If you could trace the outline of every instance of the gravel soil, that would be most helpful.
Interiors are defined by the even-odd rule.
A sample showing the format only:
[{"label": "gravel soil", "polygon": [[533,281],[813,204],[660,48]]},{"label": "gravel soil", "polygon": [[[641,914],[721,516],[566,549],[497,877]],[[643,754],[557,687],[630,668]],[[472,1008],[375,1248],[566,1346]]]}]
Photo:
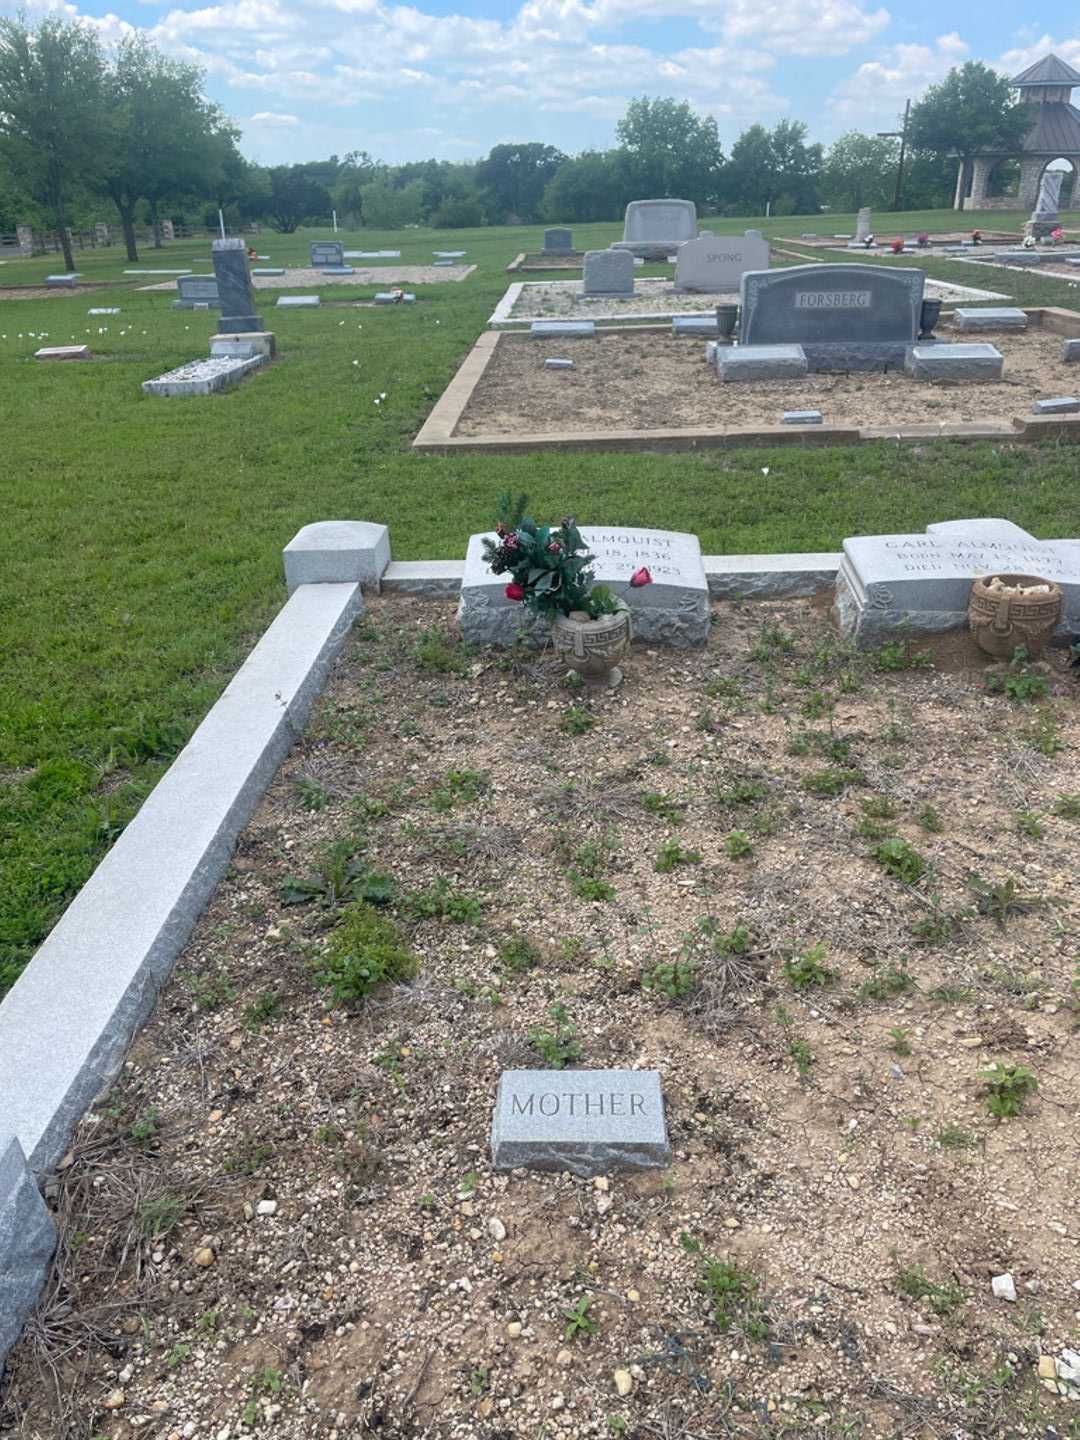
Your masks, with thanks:
[{"label": "gravel soil", "polygon": [[[321,270],[305,267],[287,268],[283,276],[251,276],[254,290],[274,290],[300,288],[318,288],[340,284],[357,286],[374,284],[392,286],[397,285],[442,283],[463,280],[475,269],[475,265],[461,265],[442,267],[386,263],[375,266],[355,266],[351,275],[329,274]],[[138,288],[148,291],[176,291],[176,284],[174,280]]]},{"label": "gravel soil", "polygon": [[[15,1351],[0,1402],[0,1432],[29,1439],[1065,1436],[1080,1408],[1041,1383],[1036,1372],[1080,1336],[1077,840],[1080,837],[1080,725],[1076,677],[1059,654],[1048,667],[988,673],[962,636],[916,665],[901,643],[876,656],[852,656],[812,602],[716,606],[706,651],[634,649],[621,690],[582,695],[548,657],[465,653],[449,605],[374,598],[360,619],[306,733],[274,781],[119,1079],[83,1123],[48,1194],[62,1230],[61,1256],[44,1308]],[[488,1125],[500,1070],[555,1060],[554,1041],[584,1067],[658,1067],[675,1158],[669,1169],[578,1181],[568,1175],[493,1174]],[[419,960],[411,983],[384,987],[358,1009],[332,1008],[315,966],[359,891],[381,904]],[[1023,1065],[1037,1079],[1018,1115],[996,1120],[989,1112],[982,1070]],[[656,965],[684,964],[670,998],[654,985]],[[1019,1298],[992,1296],[991,1279],[1008,1272]]]},{"label": "gravel soil", "polygon": [[[1061,362],[1061,337],[1035,330],[1023,335],[962,336],[943,330],[940,338],[990,340],[1006,357],[1002,382],[934,385],[913,380],[905,373],[810,374],[802,379],[722,385],[704,359],[704,341],[653,331],[599,332],[595,338],[535,340],[524,334],[504,333],[456,428],[455,435],[588,433],[627,429],[643,430],[697,427],[736,430],[779,425],[784,410],[820,408],[826,425],[867,427],[971,421],[996,422],[1029,415],[1033,400],[1073,393],[1076,381],[1071,368]],[[548,356],[566,356],[576,361],[573,371],[546,370],[542,361]]]}]

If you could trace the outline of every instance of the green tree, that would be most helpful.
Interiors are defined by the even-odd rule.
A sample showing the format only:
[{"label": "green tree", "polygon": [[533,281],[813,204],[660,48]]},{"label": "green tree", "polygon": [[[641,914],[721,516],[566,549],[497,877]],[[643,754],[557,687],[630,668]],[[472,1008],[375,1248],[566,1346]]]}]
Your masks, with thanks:
[{"label": "green tree", "polygon": [[912,106],[908,129],[909,143],[914,151],[941,157],[959,158],[967,176],[974,155],[982,151],[1015,152],[1032,121],[1032,111],[1024,103],[1014,99],[1007,79],[980,62],[970,61],[952,69],[943,81],[928,88],[922,99]]},{"label": "green tree", "polygon": [[240,134],[202,94],[203,73],[196,67],[164,56],[143,34],[137,33],[122,39],[107,77],[108,105],[111,128],[102,186],[117,208],[129,261],[138,261],[134,227],[135,213],[140,201],[146,201],[157,247],[161,245],[160,210],[165,201],[187,195],[212,194],[217,169]]},{"label": "green tree", "polygon": [[538,143],[498,144],[476,168],[476,183],[490,218],[497,223],[504,223],[511,215],[521,221],[532,222],[539,218],[545,186],[568,157],[552,146]]},{"label": "green tree", "polygon": [[381,168],[366,151],[353,151],[346,154],[337,173],[332,192],[333,202],[341,217],[347,217],[355,223],[360,223],[362,215],[362,203],[361,194],[363,187],[377,178]]},{"label": "green tree", "polygon": [[382,177],[362,186],[359,192],[360,208],[364,225],[373,228],[395,230],[420,221],[423,190],[419,181],[413,181],[401,188],[393,187],[388,178]]},{"label": "green tree", "polygon": [[854,211],[866,206],[882,209],[891,204],[894,195],[899,148],[898,142],[892,138],[874,137],[853,131],[840,136],[830,147],[823,162],[821,178],[822,197],[832,210]]},{"label": "green tree", "polygon": [[761,215],[767,213],[814,213],[820,206],[818,192],[823,154],[821,145],[806,145],[807,126],[800,122],[781,120],[771,132],[761,124],[752,125],[741,134],[733,146],[723,177],[726,211],[736,214]]},{"label": "green tree", "polygon": [[0,145],[15,175],[44,206],[59,235],[66,268],[74,270],[74,259],[67,231],[70,199],[78,187],[99,175],[109,131],[105,100],[105,61],[96,32],[87,25],[49,17],[32,29],[21,20],[0,17]]},{"label": "green tree", "polygon": [[332,208],[331,196],[323,183],[312,177],[307,166],[303,164],[274,166],[268,171],[269,189],[266,211],[272,225],[281,233],[294,233],[304,220],[314,218],[328,219]]},{"label": "green tree", "polygon": [[663,97],[651,98],[646,96],[633,98],[616,128],[617,138],[626,154],[631,187],[638,198],[682,198],[691,200],[701,207],[714,206],[719,198],[723,156],[715,119],[711,116],[700,116],[686,103]]},{"label": "green tree", "polygon": [[631,195],[627,174],[626,156],[624,151],[585,152],[564,162],[549,181],[545,189],[541,208],[543,218],[553,222],[572,222],[589,223],[620,218]]}]

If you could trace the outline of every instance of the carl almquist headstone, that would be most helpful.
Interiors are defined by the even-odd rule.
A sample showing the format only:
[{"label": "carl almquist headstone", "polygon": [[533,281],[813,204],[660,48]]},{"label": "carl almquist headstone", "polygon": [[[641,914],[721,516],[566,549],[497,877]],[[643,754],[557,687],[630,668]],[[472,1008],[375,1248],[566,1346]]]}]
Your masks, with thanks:
[{"label": "carl almquist headstone", "polygon": [[492,1122],[492,1158],[495,1169],[525,1168],[570,1172],[584,1177],[603,1174],[615,1169],[658,1167],[670,1164],[671,1150],[668,1140],[658,1071],[608,1070],[523,1070],[502,1072]]},{"label": "carl almquist headstone", "polygon": [[[596,559],[592,567],[597,582],[607,586],[630,606],[635,638],[685,648],[704,646],[710,632],[708,590],[698,537],[689,533],[622,527],[585,527],[581,527],[582,540]],[[472,535],[468,545],[458,615],[462,636],[469,644],[513,646],[520,632],[536,629],[538,624],[521,604],[505,596],[506,577],[493,574],[484,559],[482,535]],[[631,589],[630,576],[643,566],[651,572],[652,584]]]}]

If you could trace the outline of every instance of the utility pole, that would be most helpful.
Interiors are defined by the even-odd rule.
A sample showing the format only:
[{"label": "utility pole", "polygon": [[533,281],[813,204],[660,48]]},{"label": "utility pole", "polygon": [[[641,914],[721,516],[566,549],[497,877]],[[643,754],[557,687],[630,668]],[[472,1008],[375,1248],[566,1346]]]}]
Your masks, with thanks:
[{"label": "utility pole", "polygon": [[877,132],[878,138],[896,138],[901,141],[895,187],[893,208],[894,212],[900,211],[903,189],[903,175],[906,156],[907,140],[911,103],[910,97],[906,101],[902,128],[900,132]]}]

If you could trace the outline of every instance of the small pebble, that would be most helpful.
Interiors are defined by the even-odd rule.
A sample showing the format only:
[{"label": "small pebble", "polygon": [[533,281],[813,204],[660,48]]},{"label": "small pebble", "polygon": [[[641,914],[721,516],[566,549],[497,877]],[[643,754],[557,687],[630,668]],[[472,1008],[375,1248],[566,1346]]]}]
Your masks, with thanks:
[{"label": "small pebble", "polygon": [[613,1378],[616,1390],[620,1397],[628,1396],[631,1392],[633,1388],[633,1378],[628,1370],[620,1368],[615,1370]]},{"label": "small pebble", "polygon": [[1017,1293],[1013,1277],[1009,1272],[992,1277],[992,1294],[997,1298],[1012,1302],[1017,1301]]}]

